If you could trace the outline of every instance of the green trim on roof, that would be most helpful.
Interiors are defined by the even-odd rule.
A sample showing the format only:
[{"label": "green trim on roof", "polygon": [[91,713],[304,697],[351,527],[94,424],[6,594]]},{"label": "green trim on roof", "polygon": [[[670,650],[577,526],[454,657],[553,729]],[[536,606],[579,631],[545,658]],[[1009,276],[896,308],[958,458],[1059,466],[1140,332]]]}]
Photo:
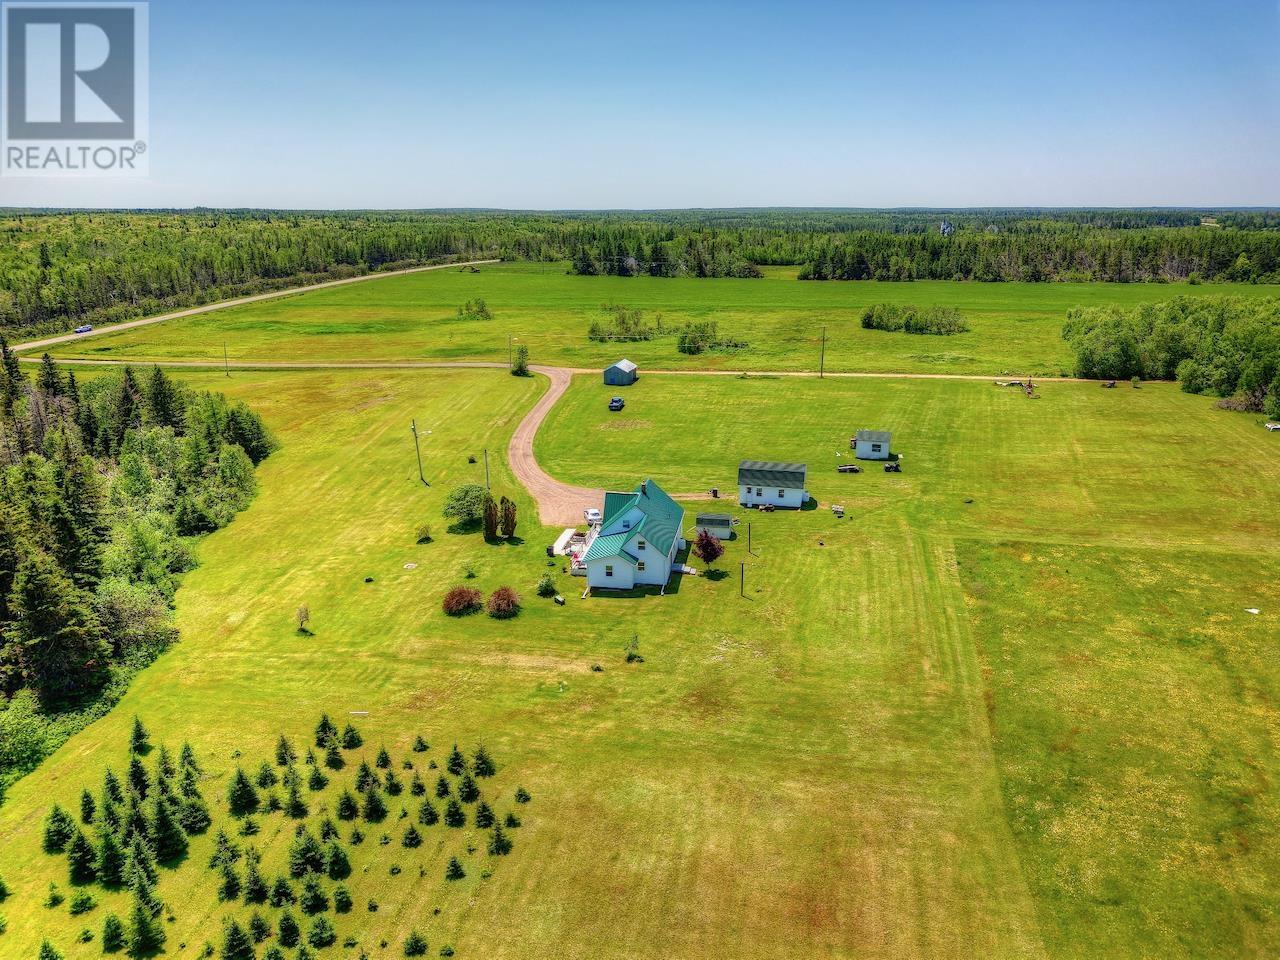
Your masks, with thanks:
[{"label": "green trim on roof", "polygon": [[583,563],[591,562],[599,560],[623,558],[634,564],[634,559],[625,554],[622,549],[630,538],[630,532],[623,532],[605,536],[598,536],[593,542],[591,547],[582,558]]}]

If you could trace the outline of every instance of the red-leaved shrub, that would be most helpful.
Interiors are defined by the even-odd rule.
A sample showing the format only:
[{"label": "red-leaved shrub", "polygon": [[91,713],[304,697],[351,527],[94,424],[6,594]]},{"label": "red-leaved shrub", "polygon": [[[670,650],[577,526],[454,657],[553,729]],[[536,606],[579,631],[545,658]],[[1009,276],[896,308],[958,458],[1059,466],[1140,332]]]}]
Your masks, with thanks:
[{"label": "red-leaved shrub", "polygon": [[456,586],[448,591],[444,597],[442,605],[444,612],[451,616],[460,616],[476,612],[482,607],[482,594],[478,589],[462,586]]},{"label": "red-leaved shrub", "polygon": [[488,614],[492,617],[500,619],[512,618],[519,612],[520,606],[518,595],[509,587],[504,586],[497,589],[490,595],[487,606]]}]

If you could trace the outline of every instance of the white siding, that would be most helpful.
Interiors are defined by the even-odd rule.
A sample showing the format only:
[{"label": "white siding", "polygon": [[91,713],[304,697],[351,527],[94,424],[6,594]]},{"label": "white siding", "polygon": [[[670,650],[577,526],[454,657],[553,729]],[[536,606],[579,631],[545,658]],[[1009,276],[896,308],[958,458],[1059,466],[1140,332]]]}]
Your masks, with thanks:
[{"label": "white siding", "polygon": [[807,500],[807,493],[803,489],[770,487],[759,485],[739,485],[739,502],[744,506],[768,504],[786,508],[800,509]]},{"label": "white siding", "polygon": [[888,460],[890,455],[890,444],[886,442],[872,442],[858,439],[855,443],[855,455],[858,459],[871,460]]},{"label": "white siding", "polygon": [[[587,564],[587,580],[590,587],[595,587],[613,589],[631,589],[635,584],[635,570],[629,563],[619,558],[614,558],[606,560],[597,560]],[[606,567],[612,567],[612,576],[606,576]]]}]

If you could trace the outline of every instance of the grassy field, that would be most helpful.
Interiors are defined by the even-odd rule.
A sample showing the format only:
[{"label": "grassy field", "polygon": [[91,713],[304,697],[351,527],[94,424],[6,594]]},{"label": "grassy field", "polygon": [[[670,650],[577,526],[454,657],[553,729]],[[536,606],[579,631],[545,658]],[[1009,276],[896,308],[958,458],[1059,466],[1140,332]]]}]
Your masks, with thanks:
[{"label": "grassy field", "polygon": [[[647,473],[674,491],[732,487],[738,458],[805,459],[821,510],[752,516],[752,548],[733,540],[716,576],[682,577],[665,597],[579,599],[581,582],[557,573],[566,607],[532,595],[554,532],[528,525],[534,510],[501,461],[507,437],[544,384],[484,370],[185,374],[184,379],[249,400],[284,442],[261,469],[262,492],[244,515],[205,541],[178,598],[183,641],[142,675],[121,705],[15,786],[0,813],[0,873],[12,889],[0,954],[26,957],[48,935],[74,960],[100,956],[99,945],[71,943],[117,899],[78,919],[40,905],[51,878],[67,889],[65,862],[38,853],[40,820],[52,799],[74,809],[80,787],[121,761],[133,714],[173,746],[190,739],[206,765],[205,795],[220,809],[235,764],[256,767],[281,731],[303,739],[323,709],[342,722],[355,710],[370,754],[384,741],[400,759],[420,732],[441,762],[449,744],[485,742],[501,766],[492,790],[506,798],[518,783],[533,793],[512,853],[484,877],[485,855],[434,827],[417,859],[370,841],[353,852],[356,911],[334,922],[376,960],[391,960],[410,928],[466,957],[1263,957],[1280,950],[1275,746],[1277,669],[1267,643],[1280,629],[1280,531],[1271,494],[1280,478],[1280,442],[1253,422],[1163,384],[1108,392],[1087,384],[1048,384],[1038,401],[979,382],[648,376],[628,390],[625,414],[609,415],[594,377],[579,378],[539,434],[538,457],[561,480],[628,488]],[[167,957],[194,957],[238,908],[217,904],[207,837],[158,891],[173,909]],[[484,476],[467,458],[489,449],[495,488],[520,503],[522,542],[500,546],[445,529],[438,508],[451,484]],[[445,618],[438,600],[471,564],[477,587],[516,586],[526,606],[515,621]],[[893,428],[905,472],[837,475],[834,466],[857,426]],[[280,866],[290,831],[276,813],[257,838],[270,877]],[[408,420],[422,428],[429,488],[417,483]],[[312,607],[314,636],[299,635],[290,617],[300,602]],[[469,878],[447,884],[442,861],[459,854]],[[622,648],[635,635],[646,662],[626,665]],[[434,543],[413,542],[421,519],[435,523]],[[392,877],[387,864],[426,862]]]},{"label": "grassy field", "polygon": [[[59,357],[222,360],[224,348],[237,361],[454,360],[507,361],[509,335],[528,346],[534,362],[599,368],[625,355],[650,369],[817,370],[825,326],[828,370],[997,374],[1008,371],[1050,376],[1071,371],[1072,356],[1059,335],[1065,313],[1071,306],[1154,301],[1181,295],[1275,295],[1280,288],[1264,285],[1036,284],[797,282],[793,270],[771,269],[764,280],[710,280],[567,276],[562,265],[513,263],[481,268],[479,272],[439,271],[399,276],[240,307],[67,344],[52,352]],[[749,348],[690,357],[677,352],[674,335],[639,343],[594,343],[587,338],[588,326],[608,303],[662,313],[664,324],[675,327],[689,320],[717,319],[722,333],[747,341]],[[970,319],[971,331],[950,337],[918,336],[861,329],[861,309],[876,302],[954,305]],[[455,312],[467,299],[484,298],[494,313],[493,320],[460,320]]]}]

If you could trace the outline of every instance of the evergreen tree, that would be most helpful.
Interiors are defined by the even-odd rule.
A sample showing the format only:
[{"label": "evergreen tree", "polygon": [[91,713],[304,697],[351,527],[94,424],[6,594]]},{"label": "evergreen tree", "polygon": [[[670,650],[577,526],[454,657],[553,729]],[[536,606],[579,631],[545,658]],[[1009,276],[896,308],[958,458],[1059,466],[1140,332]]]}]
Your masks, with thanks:
[{"label": "evergreen tree", "polygon": [[495,816],[492,810],[486,802],[481,801],[477,807],[475,815],[475,824],[477,828],[486,829],[494,825],[495,820]]},{"label": "evergreen tree", "polygon": [[516,802],[524,804],[530,802],[532,796],[522,787],[518,787],[516,790],[514,795]]},{"label": "evergreen tree", "polygon": [[151,829],[143,804],[136,792],[131,789],[126,799],[126,804],[121,833],[127,843],[131,843],[135,837],[149,838]]},{"label": "evergreen tree", "polygon": [[178,816],[179,824],[188,835],[198,835],[204,833],[211,824],[211,818],[207,806],[202,798],[198,794],[193,796],[187,796],[180,802]]},{"label": "evergreen tree", "polygon": [[358,802],[348,789],[344,788],[336,803],[336,813],[339,818],[343,820],[350,820],[355,819],[359,811]]},{"label": "evergreen tree", "polygon": [[303,882],[303,887],[299,899],[299,906],[304,914],[311,915],[327,910],[329,906],[329,899],[316,875],[310,873]]},{"label": "evergreen tree", "polygon": [[414,752],[426,752],[429,748],[428,744],[420,735],[415,737],[415,740],[412,748]]},{"label": "evergreen tree", "polygon": [[133,754],[138,755],[147,753],[150,749],[150,741],[149,734],[139,717],[135,715],[130,736],[130,749]]},{"label": "evergreen tree", "polygon": [[129,882],[129,891],[136,902],[144,904],[152,917],[159,916],[163,906],[154,889],[154,883],[148,880],[145,873],[139,871],[133,874],[132,878]]},{"label": "evergreen tree", "polygon": [[184,742],[180,752],[179,765],[184,772],[189,772],[198,778],[203,772],[198,762],[193,749],[188,742]]},{"label": "evergreen tree", "polygon": [[416,828],[411,823],[406,830],[402,839],[402,845],[407,848],[416,848],[421,846],[422,840],[421,835]]},{"label": "evergreen tree", "polygon": [[157,364],[153,369],[149,377],[146,393],[146,412],[149,423],[159,427],[180,428],[183,423],[184,405],[178,388]]},{"label": "evergreen tree", "polygon": [[256,909],[252,914],[249,922],[248,931],[251,937],[255,943],[260,943],[272,935],[272,929],[270,924]]},{"label": "evergreen tree", "polygon": [[375,785],[366,790],[362,813],[365,820],[369,822],[379,822],[386,818],[387,809],[379,789]]},{"label": "evergreen tree", "polygon": [[56,802],[52,807],[44,822],[43,841],[43,849],[48,853],[58,853],[63,851],[75,832],[75,825],[71,818]]},{"label": "evergreen tree", "polygon": [[119,779],[111,768],[107,767],[104,774],[103,793],[103,797],[117,804],[123,803],[124,799],[124,794],[122,786]]},{"label": "evergreen tree", "polygon": [[214,839],[214,850],[209,861],[210,869],[217,868],[227,863],[236,863],[240,858],[241,852],[235,842],[227,835],[225,831],[220,829]]},{"label": "evergreen tree", "polygon": [[466,875],[461,864],[456,857],[451,857],[447,866],[445,874],[445,880],[454,881],[463,879]]},{"label": "evergreen tree", "polygon": [[3,903],[8,897],[10,893],[9,889],[4,881],[2,877],[0,877],[0,903]]},{"label": "evergreen tree", "polygon": [[98,809],[98,819],[100,827],[105,831],[117,832],[121,829],[122,821],[120,812],[115,804],[109,798],[103,797]]},{"label": "evergreen tree", "polygon": [[332,770],[340,770],[346,765],[337,742],[332,740],[327,746],[325,752],[325,765]]},{"label": "evergreen tree", "polygon": [[117,952],[125,947],[125,932],[124,925],[116,914],[110,913],[104,917],[101,939],[103,953],[112,953]]},{"label": "evergreen tree", "polygon": [[142,425],[141,391],[131,368],[126,366],[115,390],[108,421],[110,452],[114,454],[120,450],[127,432],[139,429]]},{"label": "evergreen tree", "polygon": [[318,767],[313,767],[308,779],[308,786],[311,791],[322,791],[328,784],[328,780]]},{"label": "evergreen tree", "polygon": [[336,939],[336,933],[329,919],[322,914],[315,916],[308,931],[308,944],[317,949],[321,949],[332,945]]},{"label": "evergreen tree", "polygon": [[96,802],[92,794],[88,789],[82,790],[80,801],[80,814],[81,822],[87,825],[92,823],[96,814]]},{"label": "evergreen tree", "polygon": [[151,787],[150,778],[145,767],[139,758],[135,755],[130,761],[128,772],[128,780],[130,788],[140,799],[146,799]]},{"label": "evergreen tree", "polygon": [[220,960],[255,960],[255,955],[252,938],[233,918],[227,926],[220,954]]},{"label": "evergreen tree", "polygon": [[460,828],[466,825],[466,814],[456,799],[451,798],[447,804],[444,819],[445,824],[450,827]]},{"label": "evergreen tree", "polygon": [[242,887],[241,880],[234,866],[229,863],[224,863],[220,869],[220,878],[218,894],[220,900],[230,902],[238,900]]},{"label": "evergreen tree", "polygon": [[186,855],[188,845],[186,834],[178,822],[169,801],[158,793],[153,799],[151,821],[154,850],[159,861],[166,864],[174,864]]},{"label": "evergreen tree", "polygon": [[494,825],[488,849],[489,854],[493,856],[504,856],[510,852],[512,845],[511,841],[503,829],[501,825]]},{"label": "evergreen tree", "polygon": [[278,908],[296,902],[296,896],[288,879],[282,875],[275,878],[269,896],[270,906]]},{"label": "evergreen tree", "polygon": [[305,765],[312,766],[316,765],[316,755],[312,749],[308,748],[304,758]]},{"label": "evergreen tree", "polygon": [[363,739],[356,728],[352,724],[348,723],[344,729],[342,735],[342,747],[346,749],[356,749],[363,745]]},{"label": "evergreen tree", "polygon": [[277,784],[278,778],[271,766],[268,762],[264,760],[261,765],[255,779],[257,786],[264,790],[269,789]]},{"label": "evergreen tree", "polygon": [[309,873],[319,873],[325,870],[325,852],[319,841],[304,827],[296,836],[290,847],[288,860],[291,875],[295,878],[300,878]]},{"label": "evergreen tree", "polygon": [[330,741],[338,736],[338,730],[327,714],[323,714],[317,726],[315,733],[315,745],[322,748],[327,746]]},{"label": "evergreen tree", "polygon": [[172,759],[172,757],[166,746],[162,744],[159,748],[157,759],[157,781],[164,780],[170,780],[175,776],[177,771]]},{"label": "evergreen tree", "polygon": [[523,824],[514,812],[508,812],[505,818],[505,826],[508,828],[518,828]]},{"label": "evergreen tree", "polygon": [[377,783],[377,777],[373,771],[366,762],[362,761],[358,769],[355,783],[357,791],[364,792]]},{"label": "evergreen tree", "polygon": [[238,817],[244,816],[254,813],[258,809],[259,799],[253,786],[241,768],[237,767],[228,791],[229,807],[231,814]]},{"label": "evergreen tree", "polygon": [[96,853],[93,846],[83,832],[76,828],[67,848],[70,883],[80,885],[93,882],[97,878],[96,863]]},{"label": "evergreen tree", "polygon": [[261,904],[267,901],[269,894],[267,883],[261,873],[257,862],[250,860],[246,867],[243,888],[243,899],[246,904]]},{"label": "evergreen tree", "polygon": [[351,875],[351,867],[349,859],[340,845],[335,841],[330,841],[326,848],[325,859],[326,871],[329,878],[336,881],[344,879]]},{"label": "evergreen tree", "polygon": [[296,758],[296,752],[288,739],[282,733],[277,741],[275,753],[276,763],[279,766],[289,766]]},{"label": "evergreen tree", "polygon": [[37,387],[50,397],[56,397],[62,394],[65,389],[61,374],[49,353],[44,353],[41,358],[40,371],[37,378]]},{"label": "evergreen tree", "polygon": [[38,956],[38,960],[65,960],[64,956],[46,939],[42,941]]},{"label": "evergreen tree", "polygon": [[425,826],[431,826],[435,824],[439,821],[439,814],[429,800],[424,799],[419,807],[418,818],[418,822]]},{"label": "evergreen tree", "polygon": [[403,952],[405,957],[416,957],[425,955],[428,949],[428,944],[426,939],[415,930],[411,932],[405,940],[403,946]]},{"label": "evergreen tree", "polygon": [[468,772],[462,776],[458,789],[458,795],[462,802],[468,803],[475,802],[479,797],[479,790],[474,780]]},{"label": "evergreen tree", "polygon": [[339,836],[339,831],[337,826],[332,819],[326,816],[322,821],[320,827],[320,841],[325,842],[335,839]]},{"label": "evergreen tree", "polygon": [[411,795],[420,797],[425,795],[426,791],[426,786],[419,774],[415,772],[411,780],[410,789]]},{"label": "evergreen tree", "polygon": [[304,800],[298,787],[295,783],[289,789],[284,806],[285,813],[289,818],[300,819],[305,818],[308,814],[308,807]]},{"label": "evergreen tree", "polygon": [[277,930],[278,942],[282,947],[291,948],[297,945],[300,939],[300,927],[290,911],[286,909],[279,919]]},{"label": "evergreen tree", "polygon": [[447,762],[447,768],[450,773],[456,776],[460,776],[466,771],[466,764],[465,759],[459,750],[456,744],[454,744]]},{"label": "evergreen tree", "polygon": [[111,653],[87,592],[76,586],[50,554],[34,546],[24,552],[18,562],[8,599],[10,626],[6,633],[7,657],[16,664],[23,678],[35,688],[46,702],[60,703],[98,688],[105,677]]},{"label": "evergreen tree", "polygon": [[492,759],[483,745],[477,747],[474,755],[472,768],[476,777],[492,777],[496,772],[496,768]]},{"label": "evergreen tree", "polygon": [[158,876],[153,853],[151,849],[141,833],[134,833],[125,857],[124,879],[127,884],[133,885],[136,879],[140,877],[145,880],[148,884],[153,885],[157,882]]},{"label": "evergreen tree", "polygon": [[134,957],[144,957],[158,952],[165,942],[166,936],[162,926],[155,917],[149,904],[135,896],[130,915],[128,938],[129,950]]},{"label": "evergreen tree", "polygon": [[338,884],[335,888],[333,894],[334,909],[336,913],[344,914],[351,911],[353,904],[352,895],[344,884]]},{"label": "evergreen tree", "polygon": [[98,879],[109,888],[122,886],[125,881],[125,856],[114,833],[109,829],[104,829],[101,834],[96,855],[95,866]]},{"label": "evergreen tree", "polygon": [[449,781],[442,775],[438,778],[436,786],[436,794],[437,798],[442,799],[449,797],[451,793],[451,789]]},{"label": "evergreen tree", "polygon": [[391,765],[391,758],[385,746],[380,748],[376,758],[376,766],[380,769],[388,769]]},{"label": "evergreen tree", "polygon": [[384,783],[385,790],[389,796],[399,796],[403,791],[403,783],[393,771],[389,770],[385,774]]}]

